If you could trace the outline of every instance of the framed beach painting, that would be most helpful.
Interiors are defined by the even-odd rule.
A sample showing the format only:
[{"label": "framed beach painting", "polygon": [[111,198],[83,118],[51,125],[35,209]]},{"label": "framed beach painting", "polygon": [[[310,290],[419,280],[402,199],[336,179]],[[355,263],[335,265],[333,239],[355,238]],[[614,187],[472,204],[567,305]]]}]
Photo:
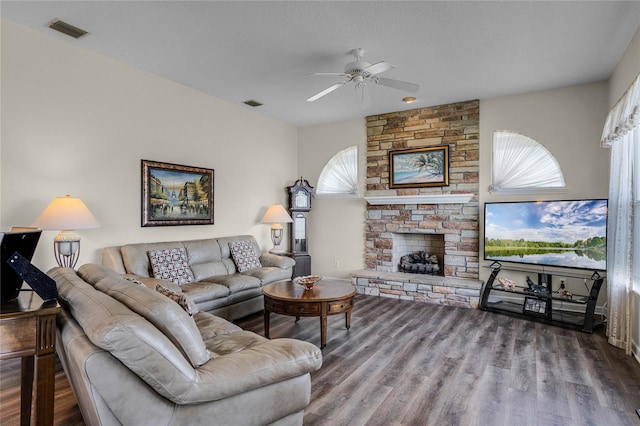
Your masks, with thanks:
[{"label": "framed beach painting", "polygon": [[449,149],[448,145],[389,151],[389,156],[390,178],[389,184],[390,188],[440,187],[449,185]]},{"label": "framed beach painting", "polygon": [[214,170],[210,169],[144,160],[142,160],[142,227],[158,226],[214,224]]}]

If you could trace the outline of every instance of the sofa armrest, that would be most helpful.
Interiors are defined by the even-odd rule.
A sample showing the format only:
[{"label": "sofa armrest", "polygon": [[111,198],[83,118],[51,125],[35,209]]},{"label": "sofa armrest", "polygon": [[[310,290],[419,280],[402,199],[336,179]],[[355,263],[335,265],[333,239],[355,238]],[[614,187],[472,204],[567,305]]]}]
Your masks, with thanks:
[{"label": "sofa armrest", "polygon": [[270,253],[263,253],[259,259],[262,266],[271,267],[276,267],[284,269],[291,268],[295,265],[296,261],[292,258],[287,256],[278,255]]}]

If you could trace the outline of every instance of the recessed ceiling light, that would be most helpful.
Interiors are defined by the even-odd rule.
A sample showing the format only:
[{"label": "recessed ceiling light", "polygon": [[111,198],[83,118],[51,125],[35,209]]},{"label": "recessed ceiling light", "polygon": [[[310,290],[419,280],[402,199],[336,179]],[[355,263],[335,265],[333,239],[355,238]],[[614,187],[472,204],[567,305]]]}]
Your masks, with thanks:
[{"label": "recessed ceiling light", "polygon": [[416,98],[414,97],[406,97],[402,98],[402,101],[406,103],[411,103],[416,101]]},{"label": "recessed ceiling light", "polygon": [[49,28],[50,28],[77,39],[87,34],[87,31],[81,29],[60,20],[55,20],[49,24]]},{"label": "recessed ceiling light", "polygon": [[244,104],[248,105],[252,107],[257,107],[263,105],[263,104],[257,101],[253,100],[246,100],[248,101],[244,101]]}]

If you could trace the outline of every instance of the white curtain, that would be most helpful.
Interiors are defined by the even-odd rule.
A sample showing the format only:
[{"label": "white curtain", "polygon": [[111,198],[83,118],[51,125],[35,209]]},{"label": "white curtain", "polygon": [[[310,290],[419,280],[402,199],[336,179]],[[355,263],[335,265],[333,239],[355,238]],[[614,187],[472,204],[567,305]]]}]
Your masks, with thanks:
[{"label": "white curtain", "polygon": [[353,146],[337,153],[324,167],[319,177],[315,195],[357,195],[358,191],[357,182],[357,146]]},{"label": "white curtain", "polygon": [[635,214],[640,214],[634,210],[634,201],[639,198],[640,188],[636,188],[637,175],[640,171],[640,164],[635,161],[636,150],[640,150],[640,100],[640,74],[610,112],[607,118],[601,141],[602,146],[611,148],[607,264],[608,312],[607,332],[609,343],[625,350],[627,354],[631,355],[631,333],[632,317],[631,294],[634,283],[634,267],[633,263],[634,247],[640,243],[640,229],[636,230],[634,226]]},{"label": "white curtain", "polygon": [[492,184],[490,188],[492,192],[508,191],[517,189],[564,188],[565,184],[564,177],[557,161],[547,149],[535,140],[524,135],[508,131],[495,131],[493,137],[493,151]]}]

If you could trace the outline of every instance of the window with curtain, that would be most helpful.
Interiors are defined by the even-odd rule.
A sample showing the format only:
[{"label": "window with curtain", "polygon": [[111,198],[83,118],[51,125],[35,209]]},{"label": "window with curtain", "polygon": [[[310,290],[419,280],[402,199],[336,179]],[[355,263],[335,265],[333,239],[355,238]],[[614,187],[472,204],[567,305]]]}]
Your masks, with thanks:
[{"label": "window with curtain", "polygon": [[640,80],[639,74],[629,88],[608,114],[601,140],[602,147],[611,148],[609,191],[609,208],[607,246],[607,283],[608,309],[607,334],[609,343],[624,349],[630,356],[632,348],[632,315],[639,315],[633,312],[631,300],[632,292],[640,292],[640,176]]},{"label": "window with curtain", "polygon": [[329,160],[323,169],[319,177],[316,189],[316,196],[358,196],[357,158],[358,158],[357,146],[353,146],[338,152],[334,157]]},{"label": "window with curtain", "polygon": [[543,190],[547,192],[551,190],[565,190],[565,180],[558,163],[551,153],[542,145],[533,139],[524,135],[509,131],[495,131],[493,135],[493,153],[492,184],[488,190],[495,193],[528,193]]},{"label": "window with curtain", "polygon": [[[637,171],[640,164],[640,126],[636,126],[633,132],[633,134],[629,136],[634,140],[633,144],[634,156],[634,173],[633,208],[634,226],[634,230],[640,230],[640,175]],[[640,241],[634,241],[633,248],[633,281],[632,288],[640,296]]]}]

